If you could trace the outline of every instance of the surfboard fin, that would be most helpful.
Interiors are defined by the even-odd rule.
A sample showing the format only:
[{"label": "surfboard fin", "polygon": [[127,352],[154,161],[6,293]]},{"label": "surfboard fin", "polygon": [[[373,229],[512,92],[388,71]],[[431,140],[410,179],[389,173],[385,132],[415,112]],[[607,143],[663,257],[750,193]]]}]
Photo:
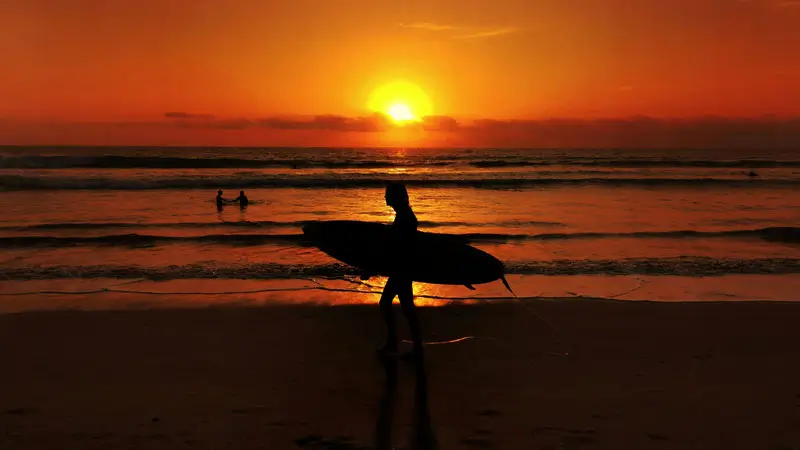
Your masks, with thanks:
[{"label": "surfboard fin", "polygon": [[465,284],[464,286],[470,290],[476,290],[476,288],[470,284]]},{"label": "surfboard fin", "polygon": [[504,285],[509,292],[515,297],[517,296],[511,288],[505,277],[506,276],[501,276],[501,280]]}]

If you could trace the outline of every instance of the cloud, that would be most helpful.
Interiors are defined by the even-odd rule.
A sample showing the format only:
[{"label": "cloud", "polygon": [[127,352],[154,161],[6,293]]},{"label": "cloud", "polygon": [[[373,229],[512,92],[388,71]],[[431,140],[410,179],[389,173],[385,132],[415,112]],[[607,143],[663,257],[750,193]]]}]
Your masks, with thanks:
[{"label": "cloud", "polygon": [[164,114],[164,118],[179,119],[212,119],[216,116],[208,114],[195,114],[184,112],[168,112]]},{"label": "cloud", "polygon": [[466,141],[476,145],[480,143],[501,146],[548,147],[658,148],[794,148],[800,145],[800,118],[777,118],[773,117],[741,118],[710,117],[679,119],[663,119],[642,116],[629,118],[585,120],[578,119],[510,120],[478,120],[467,126],[460,127],[458,132],[466,134]]},{"label": "cloud", "polygon": [[310,120],[298,119],[272,118],[260,119],[256,121],[257,125],[261,127],[280,130],[311,130],[345,132],[372,132],[383,131],[389,128],[391,124],[389,118],[381,114],[376,114],[371,116],[357,117],[350,117],[335,115],[321,115],[313,116]]},{"label": "cloud", "polygon": [[415,129],[434,132],[452,132],[458,130],[461,126],[457,120],[448,116],[425,116],[420,121],[398,124],[385,114],[376,113],[372,115],[350,117],[338,115],[320,115],[300,117],[270,117],[249,119],[245,118],[236,118],[205,120],[188,120],[177,122],[173,125],[189,128],[207,128],[227,130],[266,129],[281,131],[324,131],[346,133],[356,132],[360,133],[381,132],[394,128]]},{"label": "cloud", "polygon": [[384,131],[393,125],[391,120],[383,114],[375,114],[370,116],[356,117],[351,117],[336,115],[318,115],[307,117],[278,117],[256,118],[252,119],[244,118],[215,119],[203,120],[189,120],[178,122],[178,126],[190,128],[209,128],[227,130],[266,129],[288,131],[321,131],[344,132],[375,132]]},{"label": "cloud", "polygon": [[413,22],[415,23],[400,24],[401,27],[407,28],[420,29],[432,31],[442,31],[457,30],[461,29],[460,27],[451,25],[443,24],[439,24],[431,22]]},{"label": "cloud", "polygon": [[458,36],[454,38],[461,39],[477,39],[495,37],[506,35],[514,33],[518,31],[518,29],[513,27],[503,27],[505,28],[500,28],[476,32]]},{"label": "cloud", "polygon": [[424,116],[419,125],[423,130],[428,131],[451,132],[457,131],[461,126],[456,119],[448,116]]},{"label": "cloud", "polygon": [[460,121],[453,117],[441,115],[424,117],[418,122],[397,124],[384,114],[377,113],[367,116],[317,115],[313,116],[185,120],[164,123],[173,126],[200,129],[233,130],[271,130],[275,132],[321,132],[370,134],[400,128],[425,132],[432,136],[450,136],[448,142],[458,141],[465,146],[474,145],[526,147],[682,148],[776,148],[800,146],[800,118],[779,118],[767,116],[754,118],[707,117],[678,119],[666,119],[641,116],[626,118],[594,119],[574,119],[566,118],[501,120],[487,119]]},{"label": "cloud", "polygon": [[450,39],[462,39],[466,40],[496,37],[515,33],[520,30],[515,27],[488,28],[484,27],[471,27],[461,26],[431,22],[413,22],[415,23],[400,24],[401,27],[436,32],[457,32],[461,34],[450,35]]},{"label": "cloud", "polygon": [[448,116],[428,116],[417,122],[399,125],[382,114],[364,116],[321,115],[294,117],[232,118],[196,119],[173,117],[146,122],[42,122],[8,118],[0,123],[0,141],[10,145],[92,144],[97,145],[224,145],[347,146],[372,146],[385,141],[379,134],[399,128],[413,132],[404,136],[414,136],[414,145],[431,147],[596,148],[637,148],[684,149],[703,148],[726,149],[800,149],[800,117],[707,117],[676,119],[655,118],[646,116],[602,119],[576,119],[564,118],[508,120],[484,119],[467,121]]}]

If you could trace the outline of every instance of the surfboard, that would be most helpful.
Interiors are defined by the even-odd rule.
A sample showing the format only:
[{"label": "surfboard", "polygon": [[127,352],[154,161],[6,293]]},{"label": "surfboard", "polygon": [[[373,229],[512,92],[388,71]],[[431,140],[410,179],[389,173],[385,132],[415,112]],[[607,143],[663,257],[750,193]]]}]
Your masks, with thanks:
[{"label": "surfboard", "polygon": [[307,223],[303,228],[306,241],[337,260],[360,269],[369,275],[398,276],[424,283],[454,285],[464,285],[472,289],[472,285],[487,283],[500,280],[511,290],[504,278],[505,268],[503,263],[493,256],[468,244],[456,236],[417,231],[405,240],[399,240],[391,225],[359,221],[320,221]]}]

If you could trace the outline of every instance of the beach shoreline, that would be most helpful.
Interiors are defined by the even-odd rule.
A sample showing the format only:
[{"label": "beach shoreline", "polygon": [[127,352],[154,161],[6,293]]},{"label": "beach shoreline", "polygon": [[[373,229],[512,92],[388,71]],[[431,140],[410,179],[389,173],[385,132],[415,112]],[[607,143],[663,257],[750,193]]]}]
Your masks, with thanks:
[{"label": "beach shoreline", "polygon": [[[0,447],[9,449],[132,448],[202,448],[339,449],[370,448],[392,440],[397,448],[416,448],[407,442],[422,418],[442,449],[475,448],[794,448],[800,440],[799,302],[636,302],[577,300],[511,302],[419,308],[426,341],[437,342],[469,337],[456,343],[427,346],[423,378],[413,364],[400,360],[394,377],[373,355],[383,336],[379,313],[374,305],[322,306],[299,305],[122,311],[42,311],[0,315],[0,355],[5,369],[0,373]],[[420,381],[424,382],[424,407],[420,407]],[[405,326],[400,322],[401,337],[407,337]]]}]

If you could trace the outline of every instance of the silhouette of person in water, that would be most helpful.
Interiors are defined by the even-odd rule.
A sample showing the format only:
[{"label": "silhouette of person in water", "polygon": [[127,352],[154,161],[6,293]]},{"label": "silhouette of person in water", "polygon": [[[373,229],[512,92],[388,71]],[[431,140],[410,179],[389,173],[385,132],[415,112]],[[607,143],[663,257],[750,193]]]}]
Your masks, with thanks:
[{"label": "silhouette of person in water", "polygon": [[222,208],[226,202],[230,201],[222,197],[224,191],[220,190],[219,189],[216,198],[216,204],[218,209],[222,209]]},{"label": "silhouette of person in water", "polygon": [[239,202],[241,208],[247,207],[249,202],[244,192],[245,191],[240,191],[239,195],[236,199],[232,200],[235,202]]},{"label": "silhouette of person in water", "polygon": [[[393,355],[397,353],[398,346],[395,321],[392,305],[394,297],[398,297],[412,336],[414,352],[417,356],[422,356],[422,345],[420,329],[413,297],[412,280],[402,275],[395,275],[389,277],[384,288],[379,304],[387,329],[387,339],[385,345],[379,352],[383,355]],[[385,196],[386,204],[395,210],[396,215],[393,224],[394,237],[390,247],[395,256],[397,267],[402,268],[414,263],[403,256],[403,250],[409,248],[413,240],[418,227],[418,221],[410,205],[408,193],[405,186],[399,183],[390,183],[386,189]]]}]

